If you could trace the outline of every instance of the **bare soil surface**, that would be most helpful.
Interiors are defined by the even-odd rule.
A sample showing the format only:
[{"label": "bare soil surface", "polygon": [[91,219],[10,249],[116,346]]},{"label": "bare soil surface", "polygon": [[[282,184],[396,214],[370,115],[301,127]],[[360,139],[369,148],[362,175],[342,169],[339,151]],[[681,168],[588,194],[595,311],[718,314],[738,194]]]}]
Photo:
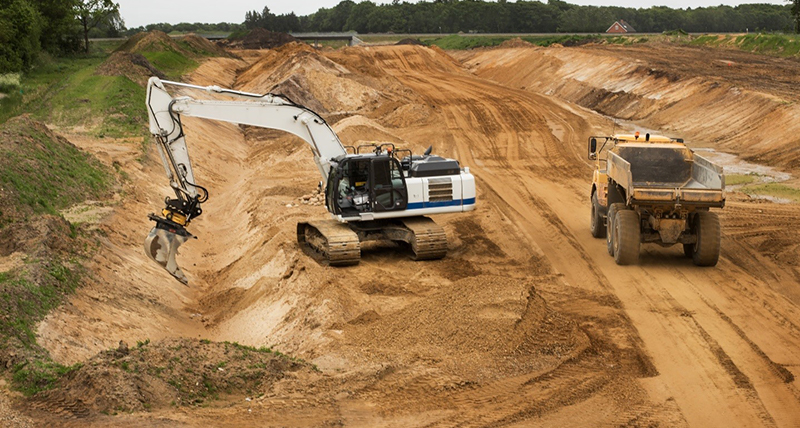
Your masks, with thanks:
[{"label": "bare soil surface", "polygon": [[[754,138],[795,106],[779,80],[744,86],[752,65],[718,67],[719,73],[680,68],[692,58],[698,63],[708,55],[673,46],[658,46],[650,58],[638,50],[647,48],[585,47],[547,49],[524,47],[451,54],[418,45],[312,50],[294,43],[242,59],[209,59],[190,78],[193,83],[236,87],[253,93],[291,87],[303,102],[317,102],[345,145],[384,140],[420,152],[433,143],[434,152],[461,160],[478,178],[478,210],[468,214],[436,216],[450,240],[448,257],[439,261],[411,262],[406,248],[376,243],[363,250],[361,265],[334,269],[316,264],[295,243],[295,223],[328,214],[320,207],[301,203],[319,179],[305,143],[287,134],[185,117],[186,132],[198,176],[211,193],[204,215],[191,225],[199,240],[185,244],[178,259],[191,282],[187,288],[150,263],[140,248],[150,225],[145,218],[170,191],[153,149],[142,156],[138,144],[75,138],[73,142],[128,173],[130,184],[98,226],[105,234],[102,250],[91,260],[92,277],[64,307],[53,313],[38,327],[39,341],[62,363],[85,362],[62,387],[23,405],[26,416],[45,426],[796,426],[800,424],[800,394],[795,376],[800,366],[800,221],[796,206],[751,201],[744,195],[730,194],[728,206],[720,212],[724,230],[720,263],[714,268],[696,268],[680,249],[644,246],[639,266],[616,266],[602,242],[589,234],[589,194],[592,167],[586,158],[585,138],[609,132],[612,121],[586,107],[652,124],[669,123],[690,138],[793,170],[788,129]],[[259,380],[200,403],[176,402],[181,391],[171,383],[144,382],[112,362],[136,356],[114,354],[121,340],[131,344],[150,339],[153,347],[144,372],[167,365],[173,356],[187,362],[189,353],[203,361],[187,364],[186,372],[202,373],[223,358],[219,341],[280,350],[316,366],[276,367]],[[125,411],[103,413],[99,396],[130,400],[135,394],[154,394],[152,399],[121,403]],[[622,108],[580,100],[599,89],[628,99]],[[648,75],[647,69],[675,71],[677,78]],[[188,339],[208,339],[214,343],[214,355],[199,351],[206,343]],[[84,407],[67,406],[83,397],[99,397]],[[731,56],[737,64],[750,64],[748,56]],[[248,376],[248,364],[236,366],[236,373]],[[705,93],[693,106],[681,101]],[[3,395],[0,395],[0,417],[3,417]]]}]

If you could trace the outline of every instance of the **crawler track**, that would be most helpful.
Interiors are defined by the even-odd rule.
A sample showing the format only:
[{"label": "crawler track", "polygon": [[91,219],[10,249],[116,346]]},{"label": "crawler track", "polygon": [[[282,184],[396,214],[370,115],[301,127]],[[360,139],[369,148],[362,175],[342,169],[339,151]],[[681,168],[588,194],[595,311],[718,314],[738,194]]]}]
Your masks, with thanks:
[{"label": "crawler track", "polygon": [[424,260],[439,259],[445,257],[447,250],[447,238],[444,229],[432,220],[426,217],[417,217],[419,218],[404,219],[402,222],[405,227],[412,232],[412,236],[410,244],[414,253],[413,260]]},{"label": "crawler track", "polygon": [[301,222],[297,224],[297,238],[300,245],[310,250],[332,266],[345,266],[358,264],[361,256],[359,236],[345,224],[332,220],[317,220],[310,222]]}]

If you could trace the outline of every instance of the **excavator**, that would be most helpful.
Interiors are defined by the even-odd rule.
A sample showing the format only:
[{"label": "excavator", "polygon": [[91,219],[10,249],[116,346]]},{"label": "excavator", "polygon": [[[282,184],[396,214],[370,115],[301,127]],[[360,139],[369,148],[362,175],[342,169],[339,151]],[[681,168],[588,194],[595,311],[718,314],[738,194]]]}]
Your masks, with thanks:
[{"label": "excavator", "polygon": [[[279,94],[256,94],[213,86],[199,86],[151,77],[147,85],[146,102],[150,129],[175,198],[167,197],[161,213],[148,215],[155,225],[146,238],[144,245],[146,254],[185,285],[189,281],[176,262],[177,249],[194,236],[186,229],[192,221],[203,213],[201,206],[209,199],[209,190],[197,183],[190,159],[181,116],[187,116],[280,130],[296,135],[310,146],[314,161],[322,178],[320,185],[325,194],[325,205],[332,218],[297,223],[297,241],[307,252],[323,264],[342,266],[358,264],[361,256],[361,242],[375,240],[403,242],[410,246],[415,260],[440,259],[447,254],[447,240],[444,230],[426,215],[473,211],[476,203],[475,177],[456,160],[432,155],[430,146],[421,156],[406,149],[398,149],[392,144],[370,144],[357,147],[343,145],[328,123],[317,113]],[[167,91],[167,87],[186,88],[231,96],[230,100],[196,99],[186,96],[174,96]]]}]

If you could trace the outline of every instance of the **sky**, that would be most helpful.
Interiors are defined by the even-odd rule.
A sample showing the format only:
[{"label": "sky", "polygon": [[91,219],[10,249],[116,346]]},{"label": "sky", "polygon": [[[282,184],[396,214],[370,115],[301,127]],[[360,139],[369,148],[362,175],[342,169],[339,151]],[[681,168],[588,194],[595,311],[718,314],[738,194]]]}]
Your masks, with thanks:
[{"label": "sky", "polygon": [[[274,14],[284,14],[292,12],[299,16],[310,14],[323,7],[330,9],[342,0],[226,0],[222,1],[192,0],[117,0],[120,6],[120,12],[128,28],[133,28],[153,23],[165,22],[175,24],[182,22],[196,22],[209,23],[228,22],[239,23],[243,22],[247,11],[255,10],[261,12],[266,5]],[[745,3],[757,3],[788,4],[783,0],[670,0],[565,0],[569,3],[583,5],[636,7],[667,6],[675,8],[714,6],[722,4],[734,6]],[[389,3],[389,1],[371,0],[375,3]]]}]

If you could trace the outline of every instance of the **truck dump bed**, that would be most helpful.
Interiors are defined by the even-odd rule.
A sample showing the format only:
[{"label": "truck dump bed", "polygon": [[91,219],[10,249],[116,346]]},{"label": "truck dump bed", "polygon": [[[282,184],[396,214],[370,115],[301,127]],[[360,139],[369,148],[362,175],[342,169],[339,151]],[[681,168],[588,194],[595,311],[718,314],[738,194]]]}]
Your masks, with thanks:
[{"label": "truck dump bed", "polygon": [[724,207],[724,180],[722,168],[693,152],[682,144],[670,143],[633,143],[617,147],[617,153],[608,152],[607,174],[609,178],[617,182],[626,192],[628,203],[636,205],[655,204],[680,205],[691,205],[705,207]]}]

